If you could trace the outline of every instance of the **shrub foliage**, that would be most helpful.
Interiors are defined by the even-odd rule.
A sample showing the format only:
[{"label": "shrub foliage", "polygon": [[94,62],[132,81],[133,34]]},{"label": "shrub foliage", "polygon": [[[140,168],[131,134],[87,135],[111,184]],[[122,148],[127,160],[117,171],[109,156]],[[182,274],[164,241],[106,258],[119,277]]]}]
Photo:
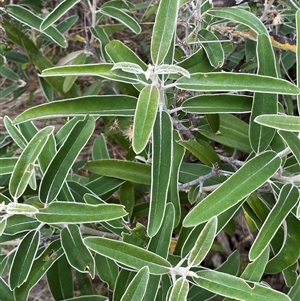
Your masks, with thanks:
[{"label": "shrub foliage", "polygon": [[[299,300],[300,284],[298,265],[300,250],[299,216],[300,148],[300,120],[297,114],[300,107],[300,47],[292,37],[300,32],[300,7],[298,1],[254,1],[237,6],[242,1],[209,1],[165,0],[148,2],[112,0],[101,5],[94,0],[64,0],[54,6],[43,1],[24,0],[17,4],[2,4],[0,9],[1,33],[0,63],[2,78],[1,98],[13,101],[25,93],[32,98],[38,90],[43,92],[46,102],[29,108],[13,119],[9,115],[3,118],[6,132],[1,134],[0,165],[0,243],[0,300],[26,301],[32,288],[45,276],[54,300],[127,300],[162,301],[207,300],[216,295],[227,300],[260,301],[267,300],[278,301]],[[229,249],[237,249],[229,255],[220,237],[234,239],[239,230],[244,236]],[[265,282],[268,275],[283,273],[284,285],[279,288]],[[64,120],[59,131],[50,125],[36,123],[40,120]],[[239,245],[250,242],[247,258],[242,260]],[[107,284],[107,289],[98,291],[95,279]],[[226,258],[218,264],[212,257],[216,253]],[[83,148],[89,155],[81,156]],[[32,87],[32,78],[36,78],[36,84]]]}]

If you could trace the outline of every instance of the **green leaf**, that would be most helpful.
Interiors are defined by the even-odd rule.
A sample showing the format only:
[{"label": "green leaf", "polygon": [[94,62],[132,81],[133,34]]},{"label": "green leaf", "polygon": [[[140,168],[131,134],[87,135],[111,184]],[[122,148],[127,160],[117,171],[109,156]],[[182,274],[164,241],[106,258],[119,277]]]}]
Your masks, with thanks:
[{"label": "green leaf", "polygon": [[175,213],[175,227],[179,224],[181,216],[181,204],[180,202],[178,186],[179,178],[180,167],[185,153],[185,148],[180,145],[176,142],[181,139],[178,133],[178,132],[174,130],[173,133],[173,152],[172,169],[169,187],[168,194],[168,202],[170,202],[174,205]]},{"label": "green leaf", "polygon": [[145,266],[139,270],[139,271],[134,277],[128,286],[126,290],[121,299],[121,301],[138,301],[142,300],[145,294],[149,277],[149,268]]},{"label": "green leaf", "polygon": [[80,272],[85,273],[89,273],[92,279],[95,277],[95,262],[93,256],[83,243],[83,239],[79,229],[77,225],[70,224],[61,231],[61,243],[69,263],[72,267]]},{"label": "green leaf", "polygon": [[[71,88],[72,86],[75,82],[77,78],[77,76],[69,76],[67,77],[66,77],[63,84],[63,88],[64,92],[68,92]],[[81,53],[73,60],[72,64],[75,65],[84,64],[86,60],[86,55],[85,53]]]},{"label": "green leaf", "polygon": [[33,215],[39,212],[37,208],[33,206],[28,204],[16,203],[9,203],[7,206],[6,212],[13,215],[16,214],[29,215]]},{"label": "green leaf", "polygon": [[9,277],[9,285],[12,290],[16,288],[21,286],[27,280],[33,264],[34,259],[36,255],[38,249],[40,237],[40,232],[33,230],[26,235],[20,243],[15,254],[10,270]]},{"label": "green leaf", "polygon": [[102,63],[98,64],[89,64],[81,65],[63,66],[55,67],[43,70],[41,77],[64,76],[74,75],[79,76],[97,76],[102,77],[106,79],[123,82],[131,84],[137,83],[139,82],[135,75],[125,72],[121,70],[116,70],[112,71],[113,64],[107,63]]},{"label": "green leaf", "polygon": [[249,255],[249,260],[255,260],[263,251],[268,245],[287,216],[299,200],[299,192],[298,188],[291,184],[285,184],[282,188],[280,192],[278,200],[275,205],[270,212],[261,229],[250,250]]},{"label": "green leaf", "polygon": [[106,45],[109,43],[109,38],[104,29],[100,26],[94,26],[96,27],[91,27],[90,30],[92,34],[100,43],[100,47],[101,57],[104,58],[104,61],[107,62],[109,61],[109,58],[105,50]]},{"label": "green leaf", "polygon": [[237,22],[248,26],[258,34],[264,34],[268,35],[268,32],[265,26],[252,12],[242,9],[230,7],[225,7],[220,8],[209,9],[208,13],[214,16],[219,17],[223,19],[229,19],[227,20],[237,21]]},{"label": "green leaf", "polygon": [[34,230],[41,224],[34,218],[29,217],[25,215],[12,215],[14,216],[10,216],[7,220],[7,224],[4,233],[9,235],[13,235],[27,231]]},{"label": "green leaf", "polygon": [[26,139],[19,129],[16,127],[8,116],[4,116],[3,120],[4,122],[5,127],[8,133],[17,145],[22,149],[24,149],[26,146],[28,144]]},{"label": "green leaf", "polygon": [[65,300],[69,298],[73,297],[73,289],[74,291],[73,282],[73,277],[71,268],[66,258],[66,256],[62,256],[56,261],[54,263],[48,271],[47,274],[47,282],[50,289],[52,295],[55,300]]},{"label": "green leaf", "polygon": [[300,117],[296,116],[283,115],[269,114],[267,115],[261,115],[255,118],[254,121],[260,124],[273,128],[286,131],[295,132],[300,132]]},{"label": "green leaf", "polygon": [[204,49],[206,53],[211,65],[216,68],[217,68],[221,67],[224,63],[224,51],[222,45],[219,41],[218,37],[213,33],[210,31],[205,29],[201,29],[198,34],[198,36],[202,46]]},{"label": "green leaf", "polygon": [[215,238],[217,229],[217,218],[213,216],[207,223],[201,232],[189,256],[188,260],[188,264],[190,267],[194,266],[198,266],[204,259],[211,248]]},{"label": "green leaf", "polygon": [[32,54],[37,54],[39,53],[38,49],[29,37],[19,29],[14,26],[11,22],[5,19],[4,19],[2,24],[5,30],[7,37],[11,40],[17,45],[23,48],[28,52]]},{"label": "green leaf", "polygon": [[152,34],[151,47],[151,54],[152,62],[156,65],[161,64],[164,60],[168,52],[171,45],[176,26],[178,12],[179,6],[179,0],[161,0],[159,4],[155,21]]},{"label": "green leaf", "polygon": [[174,227],[174,221],[175,213],[174,206],[170,203],[169,202],[166,206],[166,210],[162,225],[157,234],[150,239],[148,247],[148,250],[164,258],[167,258],[168,256],[171,240]]},{"label": "green leaf", "polygon": [[96,252],[120,263],[132,268],[136,269],[140,269],[146,266],[149,268],[150,274],[156,275],[160,275],[169,273],[171,266],[169,262],[163,258],[156,254],[142,248],[120,241],[116,241],[104,238],[98,237],[88,237],[83,240],[87,247]]},{"label": "green leaf", "polygon": [[9,157],[11,158],[2,157],[4,158],[0,158],[0,175],[10,174],[12,173],[15,166],[17,162],[18,158],[16,157]]},{"label": "green leaf", "polygon": [[146,71],[148,67],[147,66],[132,50],[120,41],[118,40],[113,40],[107,44],[105,48],[106,51],[109,56],[114,63],[122,62],[126,62],[133,63],[138,65],[145,71]]},{"label": "green leaf", "polygon": [[101,7],[101,8],[100,12],[105,15],[119,21],[126,26],[132,31],[136,34],[138,34],[141,32],[141,28],[138,22],[137,21],[122,10],[114,7],[106,6],[105,7]]},{"label": "green leaf", "polygon": [[200,95],[190,98],[183,102],[182,106],[182,110],[189,113],[202,114],[225,113],[246,113],[251,111],[252,103],[252,97],[247,96],[243,95],[227,94],[207,94],[203,95]]},{"label": "green leaf", "polygon": [[249,136],[248,134],[249,128],[247,123],[233,115],[229,114],[219,114],[220,122],[219,131],[216,133],[213,132],[210,125],[206,125],[199,127],[199,132],[206,137],[212,140],[227,146],[231,148],[241,150],[250,153],[252,150],[249,141]]},{"label": "green leaf", "polygon": [[185,278],[181,277],[182,278],[177,279],[172,288],[170,292],[170,295],[168,301],[186,301],[189,290],[189,283]]},{"label": "green leaf", "polygon": [[50,14],[45,18],[40,27],[40,28],[43,32],[45,30],[55,22],[64,14],[77,3],[81,0],[65,0],[62,2],[54,8]]},{"label": "green leaf", "polygon": [[29,120],[59,117],[76,116],[94,115],[109,116],[134,116],[137,101],[135,97],[120,95],[115,95],[113,96],[88,96],[76,98],[57,101],[36,106],[27,110],[16,117],[14,121],[15,124],[21,123]]},{"label": "green leaf", "polygon": [[120,191],[120,204],[124,205],[125,207],[125,209],[128,213],[130,218],[132,215],[133,210],[135,203],[135,198],[134,183],[130,182],[126,182],[121,186]]},{"label": "green leaf", "polygon": [[[33,29],[39,30],[40,26],[42,23],[42,19],[35,14],[30,11],[19,5],[7,5],[6,8],[9,12],[10,15],[15,19],[21,22],[26,24],[30,27],[35,28]],[[60,46],[64,48],[66,48],[68,44],[65,38],[60,31],[58,31],[54,26],[53,28],[52,26],[47,28],[44,32],[45,36],[46,35]]]},{"label": "green leaf", "polygon": [[290,149],[298,162],[299,165],[300,163],[300,137],[296,137],[298,136],[294,133],[286,131],[281,131],[281,130],[277,132],[287,144]]},{"label": "green leaf", "polygon": [[7,218],[4,219],[3,217],[0,221],[0,237],[2,235],[6,227],[7,223]]},{"label": "green leaf", "polygon": [[295,263],[284,270],[283,269],[283,274],[284,280],[286,284],[287,287],[292,287],[297,282],[298,272],[298,261],[295,262]]},{"label": "green leaf", "polygon": [[297,301],[300,297],[300,277],[299,275],[295,284],[290,290],[288,294],[288,295],[292,301]]},{"label": "green leaf", "polygon": [[178,141],[178,145],[179,144],[183,146],[189,151],[197,158],[205,164],[209,166],[212,166],[217,163],[219,165],[217,166],[222,166],[222,163],[219,158],[215,151],[210,144],[203,140],[197,140],[199,141],[194,140],[191,140],[187,141]]},{"label": "green leaf", "polygon": [[183,224],[186,227],[194,226],[202,223],[232,207],[248,195],[265,183],[279,168],[282,160],[277,156],[275,152],[269,151],[257,156],[246,163],[217,189],[210,194],[191,211],[184,219]]},{"label": "green leaf", "polygon": [[95,125],[95,121],[93,117],[86,117],[84,121],[79,121],[74,127],[69,135],[52,160],[47,169],[41,181],[40,187],[39,194],[40,199],[45,203],[49,203],[53,201],[58,195],[71,168],[78,155],[92,134],[94,130]]},{"label": "green leaf", "polygon": [[163,218],[165,213],[165,209],[172,168],[173,152],[173,131],[171,118],[168,113],[163,111],[157,113],[153,131],[152,146],[152,160],[151,177],[152,181],[150,197],[150,205],[147,232],[150,237],[154,236],[158,231],[161,226]]},{"label": "green leaf", "polygon": [[132,147],[135,153],[138,154],[142,152],[146,146],[150,137],[154,124],[156,118],[159,100],[159,93],[158,88],[154,85],[146,86],[140,93],[138,100],[134,118],[133,130]]},{"label": "green leaf", "polygon": [[263,286],[256,283],[252,284],[251,286],[246,283],[243,279],[220,272],[207,270],[208,271],[203,271],[197,272],[197,278],[195,277],[193,278],[196,283],[201,287],[220,295],[227,297],[233,298],[237,300],[246,301],[260,300],[269,301],[291,301],[285,294],[274,290],[266,286]]},{"label": "green leaf", "polygon": [[136,272],[128,270],[122,269],[121,269],[116,280],[116,284],[114,288],[114,301],[120,301],[127,287],[132,280],[136,274]]},{"label": "green leaf", "polygon": [[[252,148],[255,152],[259,153],[267,149],[271,142],[275,134],[275,130],[258,124],[253,121],[257,116],[264,114],[277,114],[277,100],[278,96],[275,94],[255,93],[253,100],[250,122],[249,132],[250,142]],[[258,64],[259,68],[258,70],[258,74],[272,76],[277,78],[276,62],[274,53],[273,48],[270,41],[269,35],[261,34],[258,37],[257,50]]]},{"label": "green leaf", "polygon": [[151,174],[151,166],[144,164],[122,160],[118,160],[112,159],[107,160],[103,159],[103,160],[90,161],[85,165],[86,169],[96,174],[103,175],[109,177],[113,177],[115,178],[142,184],[146,185],[150,185],[151,179],[150,172]]},{"label": "green leaf", "polygon": [[0,287],[1,295],[1,299],[7,301],[15,301],[13,294],[13,293],[9,287],[6,283],[2,278],[1,276],[0,278]]},{"label": "green leaf", "polygon": [[15,300],[22,301],[27,301],[29,292],[34,285],[42,278],[47,271],[54,263],[57,260],[63,255],[63,251],[60,247],[59,239],[49,245],[39,256],[33,263],[31,270],[28,276],[27,280],[24,284],[19,287],[15,288],[14,294]]},{"label": "green leaf", "polygon": [[14,199],[16,199],[22,195],[26,188],[28,184],[30,179],[34,172],[34,164],[46,143],[49,137],[52,133],[55,127],[50,126],[43,129],[36,134],[31,140],[25,148],[19,158],[16,164],[13,172],[10,179],[9,186],[9,190]]},{"label": "green leaf", "polygon": [[108,159],[110,158],[104,134],[100,134],[94,141],[93,143],[92,154],[92,158],[93,160],[102,159]]},{"label": "green leaf", "polygon": [[299,94],[300,90],[296,86],[285,80],[274,78],[269,76],[265,76],[253,74],[238,73],[222,72],[215,72],[211,73],[195,73],[191,74],[190,78],[182,77],[175,82],[175,86],[180,89],[192,91],[248,91],[279,94]]},{"label": "green leaf", "polygon": [[126,215],[127,214],[123,206],[115,204],[106,204],[92,205],[80,203],[60,202],[57,201],[52,203],[44,209],[40,209],[40,213],[36,214],[36,218],[41,222],[50,224],[69,223],[75,224],[82,223],[86,223],[106,221],[117,219]]},{"label": "green leaf", "polygon": [[267,246],[261,254],[256,260],[251,263],[249,263],[241,275],[241,278],[251,281],[256,282],[260,281],[265,271],[265,268],[267,264],[267,262],[269,258],[270,248]]},{"label": "green leaf", "polygon": [[97,254],[96,254],[94,258],[95,258],[96,267],[98,275],[101,280],[107,283],[108,287],[111,291],[114,289],[117,277],[119,273],[119,270],[117,264],[112,260],[104,256]]}]

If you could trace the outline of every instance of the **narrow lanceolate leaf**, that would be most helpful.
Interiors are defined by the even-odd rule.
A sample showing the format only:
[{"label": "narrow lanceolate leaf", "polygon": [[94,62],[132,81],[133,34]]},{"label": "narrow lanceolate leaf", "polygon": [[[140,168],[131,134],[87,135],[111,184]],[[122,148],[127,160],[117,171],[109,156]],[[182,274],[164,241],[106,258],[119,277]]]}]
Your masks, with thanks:
[{"label": "narrow lanceolate leaf", "polygon": [[59,193],[70,170],[78,155],[87,142],[94,130],[95,125],[95,121],[93,117],[86,117],[84,121],[79,121],[74,127],[69,135],[52,160],[47,169],[41,181],[39,193],[39,196],[42,202],[49,203],[55,199]]},{"label": "narrow lanceolate leaf", "polygon": [[40,209],[40,213],[36,214],[36,217],[39,221],[50,224],[67,223],[77,224],[80,223],[86,223],[106,221],[117,219],[127,215],[126,211],[125,211],[123,206],[114,204],[106,204],[92,205],[81,203],[59,202],[54,202],[44,209]]},{"label": "narrow lanceolate leaf", "polygon": [[11,289],[21,286],[27,279],[33,264],[34,259],[39,245],[40,236],[40,232],[33,230],[26,235],[23,239],[19,245],[13,260],[10,271],[9,276],[9,284]]},{"label": "narrow lanceolate leaf", "polygon": [[284,140],[287,144],[290,149],[298,162],[300,165],[300,136],[298,136],[294,133],[280,130],[278,133]]},{"label": "narrow lanceolate leaf", "polygon": [[9,174],[11,174],[13,171],[15,165],[18,159],[17,157],[13,158],[15,157],[8,158],[4,157],[5,158],[0,158],[0,175]]},{"label": "narrow lanceolate leaf", "polygon": [[258,34],[264,34],[268,35],[268,32],[265,26],[261,21],[260,19],[255,16],[255,14],[254,14],[249,11],[243,9],[228,7],[230,8],[226,8],[222,7],[223,8],[215,8],[208,11],[209,13],[210,14],[217,17],[221,17],[222,19],[226,19],[238,22],[248,26]]},{"label": "narrow lanceolate leaf", "polygon": [[205,164],[209,166],[212,166],[217,163],[219,167],[220,165],[221,167],[222,163],[219,158],[215,151],[211,145],[205,141],[201,140],[198,141],[194,140],[191,140],[187,141],[179,141],[178,143],[183,146],[189,151],[197,158],[203,162]]},{"label": "narrow lanceolate leaf", "polygon": [[247,96],[243,95],[231,94],[206,94],[204,95],[200,95],[190,98],[183,102],[182,106],[182,110],[183,110],[189,113],[213,114],[216,113],[243,113],[250,112],[252,107],[252,97]]},{"label": "narrow lanceolate leaf", "polygon": [[279,251],[268,263],[265,269],[265,273],[270,274],[274,274],[279,273],[289,267],[293,264],[299,259],[300,249],[299,241],[300,241],[299,223],[299,219],[291,212],[285,219],[286,223],[287,233],[285,236],[285,240]]},{"label": "narrow lanceolate leaf", "polygon": [[56,240],[49,245],[39,256],[33,263],[31,270],[28,276],[27,281],[20,286],[15,289],[14,294],[15,300],[22,301],[28,301],[28,295],[31,289],[43,276],[52,265],[57,260],[64,254],[60,244],[59,240]]},{"label": "narrow lanceolate leaf", "polygon": [[296,132],[300,132],[300,117],[296,116],[282,115],[271,114],[267,115],[263,115],[256,117],[254,121],[260,124],[277,129],[287,131]]},{"label": "narrow lanceolate leaf", "polygon": [[299,191],[297,187],[291,184],[287,184],[282,187],[280,193],[279,198],[275,205],[270,212],[261,229],[250,250],[249,255],[249,260],[255,260],[264,250],[268,245],[276,233],[278,229],[288,214],[296,204],[299,200]]},{"label": "narrow lanceolate leaf", "polygon": [[166,211],[162,225],[162,226],[159,231],[155,236],[151,238],[149,243],[148,250],[153,252],[158,255],[164,257],[162,258],[167,258],[168,256],[171,240],[174,227],[174,223],[175,213],[174,207],[171,202],[166,205]]},{"label": "narrow lanceolate leaf", "polygon": [[103,14],[107,16],[117,20],[122,23],[126,26],[136,34],[139,34],[141,31],[141,27],[137,21],[125,12],[123,10],[110,6],[106,6],[108,7],[102,7],[100,11]]},{"label": "narrow lanceolate leaf", "polygon": [[236,300],[247,301],[259,300],[264,301],[290,301],[289,297],[282,293],[274,290],[266,286],[264,286],[254,283],[256,284],[251,283],[251,286],[246,283],[243,279],[230,275],[221,272],[206,270],[208,271],[203,271],[197,272],[198,278],[194,277],[194,280],[199,286],[204,288],[219,295],[232,298]]},{"label": "narrow lanceolate leaf", "polygon": [[[300,296],[300,275],[299,275],[295,284],[290,290],[288,293],[288,295],[290,298],[290,300],[295,301],[299,300]],[[299,17],[300,19],[300,14]]]},{"label": "narrow lanceolate leaf", "polygon": [[[257,116],[264,114],[277,114],[277,94],[269,94],[256,92],[254,96],[253,101],[251,113],[249,133],[250,141],[251,146],[254,151],[258,153],[264,151],[270,144],[275,134],[275,130],[268,127],[255,123],[254,120]],[[273,48],[270,41],[269,35],[262,34],[258,36],[257,49],[258,67],[259,65],[258,74],[272,76],[277,78],[276,62],[274,53]]]},{"label": "narrow lanceolate leaf", "polygon": [[271,93],[292,94],[291,95],[300,93],[300,89],[288,81],[272,77],[252,74],[217,72],[211,73],[193,73],[190,78],[183,77],[179,79],[175,82],[176,87],[180,89],[186,90],[201,91],[249,91],[258,92]]},{"label": "narrow lanceolate leaf", "polygon": [[136,54],[136,53],[120,41],[118,40],[112,40],[106,45],[105,49],[107,53],[111,60],[115,63],[122,62],[126,62],[133,63],[138,65],[145,71],[147,70],[147,66]]},{"label": "narrow lanceolate leaf", "polygon": [[187,280],[185,278],[181,277],[182,278],[177,279],[171,290],[170,295],[168,301],[186,301],[189,290],[189,284]]},{"label": "narrow lanceolate leaf", "polygon": [[13,214],[12,215],[16,214],[29,215],[33,215],[39,212],[37,208],[33,206],[28,204],[16,203],[9,203],[7,206],[7,210],[5,211],[9,214]]},{"label": "narrow lanceolate leaf", "polygon": [[151,174],[152,184],[151,189],[150,208],[147,233],[150,237],[154,236],[158,231],[161,225],[165,213],[165,209],[168,191],[172,168],[173,152],[173,134],[172,123],[169,114],[163,111],[157,113],[157,115],[153,131],[152,151],[153,155],[152,159]]},{"label": "narrow lanceolate leaf", "polygon": [[161,64],[165,58],[169,50],[175,30],[177,22],[177,17],[179,6],[179,0],[163,0],[160,1],[157,13],[153,30],[151,45],[151,54],[152,62],[156,65]]},{"label": "narrow lanceolate leaf", "polygon": [[115,178],[142,184],[146,185],[150,185],[151,181],[151,165],[143,164],[135,162],[120,160],[111,159],[105,160],[107,159],[103,159],[89,162],[85,165],[86,169],[96,174]]},{"label": "narrow lanceolate leaf", "polygon": [[57,101],[36,106],[25,111],[16,117],[13,124],[21,123],[29,120],[60,117],[94,115],[109,116],[134,116],[137,100],[135,97],[120,95],[115,95],[113,96],[88,96]]},{"label": "narrow lanceolate leaf", "polygon": [[143,300],[146,291],[147,285],[149,278],[149,268],[146,266],[142,268],[139,271],[132,280],[128,286],[126,290],[121,299],[121,301],[138,301]]},{"label": "narrow lanceolate leaf", "polygon": [[[42,19],[35,14],[23,7],[19,5],[7,5],[6,8],[11,16],[16,19],[22,23],[24,23],[33,28],[37,30],[40,30],[40,26],[42,22]],[[47,28],[44,32],[45,36],[46,35],[52,40],[62,47],[67,47],[67,42],[63,34],[56,28],[52,26]]]},{"label": "narrow lanceolate leaf", "polygon": [[184,147],[183,147],[176,142],[180,140],[180,138],[179,133],[175,130],[173,130],[173,152],[172,169],[169,187],[168,194],[168,202],[170,202],[174,205],[175,213],[175,227],[179,224],[181,216],[181,207],[179,193],[178,185],[179,179],[179,174],[180,168],[185,152],[185,151]]},{"label": "narrow lanceolate leaf", "polygon": [[[77,78],[77,76],[70,76],[66,77],[63,84],[63,88],[64,92],[68,92],[69,91],[76,80]],[[73,65],[84,64],[86,60],[86,55],[83,51],[83,53],[81,53],[74,59],[72,63]]]},{"label": "narrow lanceolate leaf", "polygon": [[7,223],[7,218],[4,219],[4,218],[0,220],[0,237],[2,235],[6,227]]},{"label": "narrow lanceolate leaf", "polygon": [[75,269],[82,273],[89,273],[93,279],[95,275],[95,262],[94,258],[91,253],[83,243],[83,239],[81,235],[80,231],[77,225],[70,224],[61,231],[61,242],[68,261],[71,266]]},{"label": "narrow lanceolate leaf", "polygon": [[13,293],[3,278],[0,278],[0,286],[1,296],[2,300],[9,301],[15,301],[15,299],[13,295]]},{"label": "narrow lanceolate leaf", "polygon": [[54,9],[46,18],[42,23],[40,27],[40,28],[43,32],[45,30],[55,22],[71,8],[77,3],[81,0],[64,0],[57,6]]},{"label": "narrow lanceolate leaf", "polygon": [[211,65],[216,68],[218,68],[222,66],[224,62],[224,51],[221,43],[216,35],[209,30],[203,29],[199,31],[198,35],[201,43],[206,53]]},{"label": "narrow lanceolate leaf", "polygon": [[6,130],[10,136],[18,146],[22,149],[24,149],[25,148],[27,144],[27,140],[26,139],[18,128],[16,127],[8,116],[4,116],[4,118],[3,119]]},{"label": "narrow lanceolate leaf", "polygon": [[89,64],[81,65],[63,66],[55,67],[43,70],[41,77],[64,76],[74,75],[77,76],[83,76],[88,75],[93,76],[97,76],[112,80],[128,83],[139,83],[135,75],[125,72],[121,70],[116,70],[112,71],[113,64],[107,63],[102,63],[98,64]]},{"label": "narrow lanceolate leaf", "polygon": [[156,118],[159,100],[159,92],[157,87],[153,85],[149,86],[146,86],[141,92],[138,99],[137,106],[135,113],[133,128],[132,148],[136,154],[138,154],[143,151],[147,144],[151,134],[154,124]]},{"label": "narrow lanceolate leaf", "polygon": [[57,260],[47,272],[47,283],[51,293],[54,300],[66,300],[69,298],[73,297],[74,286],[73,283],[73,271],[66,258],[66,256],[62,256]]},{"label": "narrow lanceolate leaf", "polygon": [[111,291],[113,291],[119,271],[118,265],[112,260],[104,256],[97,254],[96,254],[94,258],[95,258],[96,267],[98,275],[101,280],[107,283],[108,287]]},{"label": "narrow lanceolate leaf", "polygon": [[169,273],[171,266],[169,262],[165,259],[156,254],[144,249],[121,241],[117,241],[104,238],[100,237],[88,237],[83,240],[87,247],[96,252],[120,263],[132,268],[136,269],[140,269],[146,266],[149,268],[150,274],[159,275],[165,274]]},{"label": "narrow lanceolate leaf", "polygon": [[25,190],[34,171],[34,164],[46,143],[49,137],[53,131],[54,127],[50,126],[45,128],[40,131],[33,137],[24,150],[20,156],[16,164],[9,183],[9,190],[11,195],[16,199],[22,195]]},{"label": "narrow lanceolate leaf", "polygon": [[255,261],[251,263],[249,263],[241,275],[241,278],[251,281],[256,282],[260,281],[265,271],[265,268],[267,264],[269,257],[270,249],[268,246]]},{"label": "narrow lanceolate leaf", "polygon": [[230,208],[261,186],[277,171],[281,163],[281,159],[272,151],[267,151],[250,160],[233,175],[195,207],[186,217],[183,222],[184,227],[191,227],[202,223],[208,220],[214,216],[216,216]]},{"label": "narrow lanceolate leaf", "polygon": [[189,256],[188,260],[188,264],[190,267],[199,265],[203,260],[207,254],[210,250],[214,240],[216,234],[217,228],[217,219],[218,218],[214,217],[213,218],[209,220],[201,232]]}]

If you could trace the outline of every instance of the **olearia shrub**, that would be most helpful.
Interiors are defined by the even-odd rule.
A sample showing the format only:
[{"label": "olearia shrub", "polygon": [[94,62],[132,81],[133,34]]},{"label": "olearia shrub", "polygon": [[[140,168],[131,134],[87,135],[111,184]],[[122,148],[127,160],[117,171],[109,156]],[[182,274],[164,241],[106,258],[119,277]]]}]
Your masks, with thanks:
[{"label": "olearia shrub", "polygon": [[[244,3],[240,1],[208,1],[166,0],[145,2],[111,0],[101,4],[94,0],[65,0],[51,6],[42,1],[27,1],[16,4],[2,4],[0,11],[2,33],[0,55],[2,98],[14,101],[26,94],[31,98],[42,92],[47,102],[32,106],[13,118],[9,113],[2,118],[6,131],[1,133],[0,166],[0,300],[27,301],[32,288],[45,276],[54,300],[174,301],[195,300],[292,301],[299,300],[300,208],[299,200],[300,166],[300,119],[298,115],[300,104],[300,45],[294,38],[300,31],[300,7],[298,1],[263,1]],[[277,287],[266,281],[271,277],[281,277],[282,285]],[[45,123],[49,120],[63,120],[59,130]],[[36,87],[27,89],[32,77],[36,78]],[[84,25],[83,31],[75,35],[78,22]],[[106,285],[106,289],[98,289],[99,282]],[[249,249],[239,248],[246,243]],[[235,238],[238,231],[241,241]],[[82,156],[83,148],[88,155]]]}]

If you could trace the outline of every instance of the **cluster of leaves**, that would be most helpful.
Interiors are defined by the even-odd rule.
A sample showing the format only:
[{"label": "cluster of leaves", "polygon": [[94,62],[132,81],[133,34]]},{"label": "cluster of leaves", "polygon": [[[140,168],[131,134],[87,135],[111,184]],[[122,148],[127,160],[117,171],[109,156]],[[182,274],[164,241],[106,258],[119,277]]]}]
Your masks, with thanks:
[{"label": "cluster of leaves", "polygon": [[[228,300],[267,300],[278,301],[299,300],[300,280],[298,273],[299,246],[300,118],[295,116],[300,107],[300,83],[291,79],[300,77],[300,45],[296,45],[295,52],[275,52],[264,20],[270,7],[254,3],[239,7],[213,8],[209,1],[162,0],[154,4],[112,0],[97,8],[96,1],[80,1],[90,11],[85,50],[67,53],[61,66],[55,66],[46,53],[53,45],[68,47],[64,34],[76,23],[77,16],[70,16],[57,23],[80,0],[66,0],[47,13],[38,1],[23,0],[20,4],[3,6],[0,11],[7,40],[1,42],[1,73],[13,83],[1,92],[3,98],[12,95],[15,99],[26,90],[20,79],[28,80],[32,65],[40,72],[39,85],[49,102],[28,109],[12,120],[6,115],[3,120],[7,133],[2,136],[0,161],[1,201],[0,242],[3,246],[0,258],[0,275],[10,274],[7,281],[0,277],[1,300],[26,301],[31,289],[45,274],[54,300],[108,300],[110,294],[97,292],[91,281],[97,276],[108,285],[114,300],[177,300],[206,300],[217,294]],[[215,238],[222,230],[233,236],[235,218],[243,213],[250,231],[259,231],[248,253],[249,261],[242,271],[239,266],[239,255],[236,250],[217,268],[204,261],[211,250],[220,249]],[[146,8],[144,18],[155,16],[149,49],[150,65],[146,63],[121,41],[108,38],[111,33],[126,27],[136,35],[142,32],[141,23],[132,16]],[[286,12],[286,24],[279,27],[281,34],[300,33],[300,6],[290,0],[290,7],[277,6]],[[94,132],[96,123],[100,117],[107,129],[94,140],[89,163],[78,161],[78,157]],[[262,281],[263,274],[283,273],[286,291],[281,293]],[[256,41],[248,40],[241,47],[215,31],[217,25],[222,33],[251,32]],[[38,130],[34,120],[68,117],[57,133],[51,125]],[[113,139],[123,151],[123,159],[110,159],[106,139]],[[89,76],[94,79],[84,92],[79,89],[77,76]],[[7,66],[9,60],[22,67],[17,73]],[[81,297],[74,297],[74,272]],[[108,17],[116,20],[117,24],[102,25]],[[96,40],[100,42],[100,48],[91,49]],[[13,142],[8,144],[7,134]],[[7,245],[15,246],[8,250]]]}]

